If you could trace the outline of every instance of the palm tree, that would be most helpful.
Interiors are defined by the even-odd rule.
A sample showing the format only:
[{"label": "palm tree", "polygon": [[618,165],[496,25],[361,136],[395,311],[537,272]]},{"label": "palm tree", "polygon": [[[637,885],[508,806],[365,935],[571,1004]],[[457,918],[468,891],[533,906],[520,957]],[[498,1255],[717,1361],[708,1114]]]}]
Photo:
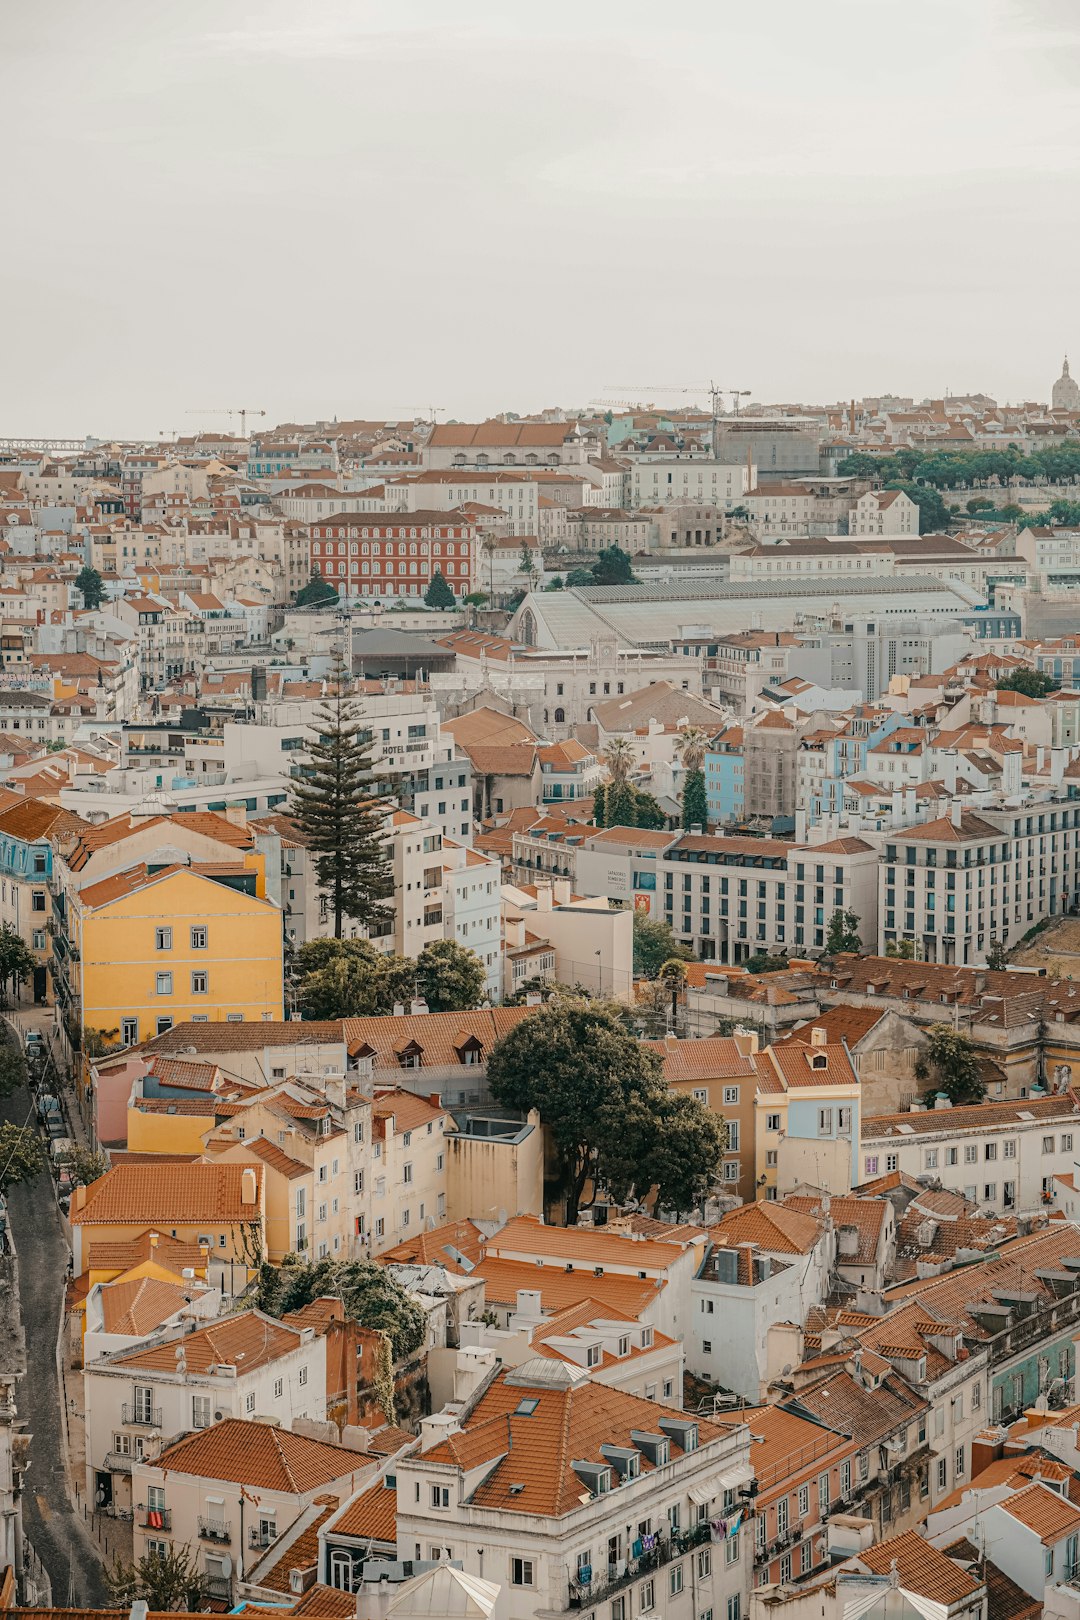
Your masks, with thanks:
[{"label": "palm tree", "polygon": [[705,731],[695,725],[686,725],[677,733],[675,741],[675,751],[685,770],[689,773],[701,770],[709,744],[709,737]]},{"label": "palm tree", "polygon": [[608,772],[610,778],[613,782],[621,783],[626,781],[634,764],[635,756],[633,747],[625,737],[613,736],[601,753],[601,760]]}]

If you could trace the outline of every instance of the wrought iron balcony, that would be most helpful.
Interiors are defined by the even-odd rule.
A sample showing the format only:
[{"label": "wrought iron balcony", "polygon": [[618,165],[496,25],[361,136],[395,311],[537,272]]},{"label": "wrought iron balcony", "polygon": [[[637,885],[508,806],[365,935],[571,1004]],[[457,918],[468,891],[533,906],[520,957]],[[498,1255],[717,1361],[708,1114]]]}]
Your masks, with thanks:
[{"label": "wrought iron balcony", "polygon": [[126,1425],[145,1427],[160,1428],[162,1424],[162,1409],[137,1403],[124,1403],[122,1407],[122,1422]]},{"label": "wrought iron balcony", "polygon": [[172,1527],[171,1516],[171,1510],[167,1508],[148,1508],[140,1506],[137,1511],[137,1523],[141,1529],[171,1532]]},{"label": "wrought iron balcony", "polygon": [[215,1518],[200,1517],[198,1521],[198,1532],[200,1539],[224,1545],[230,1543],[232,1538],[231,1522]]}]

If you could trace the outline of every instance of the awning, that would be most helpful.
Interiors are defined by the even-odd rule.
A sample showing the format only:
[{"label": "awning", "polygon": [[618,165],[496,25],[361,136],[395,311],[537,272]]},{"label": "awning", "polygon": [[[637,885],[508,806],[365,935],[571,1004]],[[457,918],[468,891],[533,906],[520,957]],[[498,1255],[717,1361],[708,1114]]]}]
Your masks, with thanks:
[{"label": "awning", "polygon": [[724,1488],[717,1478],[700,1484],[690,1486],[688,1492],[691,1501],[699,1505],[705,1505],[715,1498]]},{"label": "awning", "polygon": [[721,1488],[727,1490],[735,1490],[743,1488],[753,1480],[753,1471],[748,1462],[734,1466],[719,1477],[718,1483]]}]

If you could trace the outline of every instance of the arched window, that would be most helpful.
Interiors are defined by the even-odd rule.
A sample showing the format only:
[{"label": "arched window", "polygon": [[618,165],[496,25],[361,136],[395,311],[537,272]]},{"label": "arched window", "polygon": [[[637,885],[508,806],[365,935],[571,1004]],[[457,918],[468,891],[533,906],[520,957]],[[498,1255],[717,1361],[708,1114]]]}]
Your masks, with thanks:
[{"label": "arched window", "polygon": [[563,708],[557,707],[554,712],[554,717],[555,723],[565,723],[565,712]]},{"label": "arched window", "polygon": [[330,1583],[334,1588],[348,1592],[352,1591],[352,1556],[346,1551],[335,1549],[330,1553]]}]

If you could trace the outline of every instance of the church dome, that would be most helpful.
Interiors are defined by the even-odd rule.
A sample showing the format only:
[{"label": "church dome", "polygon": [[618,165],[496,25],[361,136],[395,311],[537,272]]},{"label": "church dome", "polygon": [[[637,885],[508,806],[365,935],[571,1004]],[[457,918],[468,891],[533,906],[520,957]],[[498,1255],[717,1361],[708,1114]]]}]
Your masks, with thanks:
[{"label": "church dome", "polygon": [[1064,359],[1061,377],[1053,384],[1052,397],[1052,408],[1056,410],[1080,411],[1080,383],[1071,377],[1067,354]]}]

